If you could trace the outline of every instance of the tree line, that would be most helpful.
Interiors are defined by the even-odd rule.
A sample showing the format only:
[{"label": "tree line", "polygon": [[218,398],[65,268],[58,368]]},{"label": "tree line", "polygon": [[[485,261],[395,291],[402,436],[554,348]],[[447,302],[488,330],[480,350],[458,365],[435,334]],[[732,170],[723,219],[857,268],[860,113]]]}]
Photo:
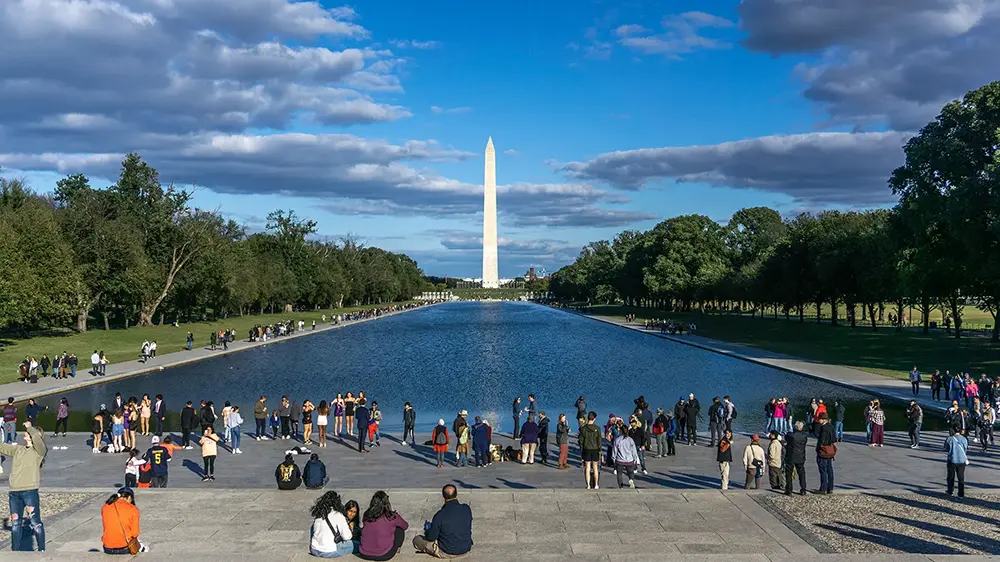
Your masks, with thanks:
[{"label": "tree line", "polygon": [[843,305],[852,328],[863,318],[876,330],[886,308],[895,308],[896,330],[902,330],[903,306],[916,306],[922,313],[924,331],[928,330],[930,311],[940,307],[953,323],[955,337],[962,337],[963,307],[972,304],[992,314],[992,339],[1000,339],[997,315],[1000,302],[1000,82],[992,82],[946,105],[937,117],[904,145],[905,161],[886,181],[899,201],[890,209],[804,213],[786,220],[775,210],[761,206],[739,210],[725,225],[698,214],[669,218],[647,231],[628,230],[611,239],[585,245],[576,261],[554,273],[549,287],[561,299],[603,303],[617,302],[676,310],[709,307],[798,316],[804,322],[806,306],[814,303],[818,322],[822,304],[830,305],[833,326],[839,324],[838,308]]},{"label": "tree line", "polygon": [[252,232],[216,212],[191,206],[191,192],[161,184],[157,171],[134,153],[124,158],[116,183],[106,189],[94,189],[85,175],[72,174],[58,181],[54,194],[38,194],[29,189],[22,179],[0,179],[0,330],[19,333],[70,326],[83,333],[91,319],[102,318],[105,330],[112,323],[145,325],[239,314],[288,311],[295,309],[373,304],[410,299],[424,287],[423,273],[411,258],[346,239],[336,242],[316,240],[316,223],[280,209],[269,214],[264,232]]}]

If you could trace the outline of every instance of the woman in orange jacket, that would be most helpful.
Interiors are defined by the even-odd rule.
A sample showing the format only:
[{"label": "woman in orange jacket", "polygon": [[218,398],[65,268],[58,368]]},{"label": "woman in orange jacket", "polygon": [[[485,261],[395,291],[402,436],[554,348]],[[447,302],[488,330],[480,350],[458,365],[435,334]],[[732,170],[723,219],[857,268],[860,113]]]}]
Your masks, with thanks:
[{"label": "woman in orange jacket", "polygon": [[[140,516],[138,508],[134,505],[134,492],[129,488],[121,488],[118,492],[110,497],[102,507],[101,514],[103,529],[102,541],[104,552],[108,554],[117,554],[130,555],[128,544],[131,539],[138,539],[140,529],[139,520]],[[140,543],[139,552],[148,552],[148,547]]]}]

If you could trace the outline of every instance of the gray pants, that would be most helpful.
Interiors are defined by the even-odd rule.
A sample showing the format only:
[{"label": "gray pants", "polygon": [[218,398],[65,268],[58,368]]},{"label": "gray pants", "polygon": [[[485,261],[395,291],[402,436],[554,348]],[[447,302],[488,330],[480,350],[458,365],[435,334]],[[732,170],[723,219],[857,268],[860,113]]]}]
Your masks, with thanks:
[{"label": "gray pants", "polygon": [[657,456],[660,457],[665,456],[667,452],[666,434],[659,434],[654,437],[656,437],[656,448]]},{"label": "gray pants", "polygon": [[775,467],[769,466],[768,469],[769,483],[771,488],[777,490],[784,490],[785,486],[784,479],[784,471],[779,467]]},{"label": "gray pants", "polygon": [[722,432],[720,424],[715,422],[709,422],[710,442],[713,444],[718,443],[722,437]]},{"label": "gray pants", "polygon": [[756,477],[756,468],[751,470],[747,470],[746,475],[745,485],[745,489],[758,489],[760,482],[761,478]]}]

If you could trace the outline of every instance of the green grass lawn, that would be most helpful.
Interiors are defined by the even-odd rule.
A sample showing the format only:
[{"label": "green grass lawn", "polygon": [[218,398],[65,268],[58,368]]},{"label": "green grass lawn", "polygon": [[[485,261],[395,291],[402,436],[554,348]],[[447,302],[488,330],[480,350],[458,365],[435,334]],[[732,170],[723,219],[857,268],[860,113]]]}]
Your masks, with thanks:
[{"label": "green grass lawn", "polygon": [[99,329],[80,334],[71,332],[61,335],[15,339],[4,338],[0,347],[0,383],[17,381],[17,367],[27,354],[40,359],[42,354],[47,354],[51,359],[64,351],[77,354],[79,361],[78,371],[90,370],[90,355],[95,350],[103,350],[111,363],[137,360],[141,346],[144,340],[157,341],[157,355],[179,351],[185,348],[187,331],[192,332],[195,338],[195,346],[208,346],[210,333],[224,329],[235,329],[239,338],[244,340],[250,328],[257,324],[270,324],[285,320],[304,321],[308,327],[314,319],[319,324],[326,313],[328,322],[332,315],[367,309],[374,306],[358,306],[332,310],[240,316],[232,316],[225,320],[181,324],[176,328],[170,325],[114,329],[107,331]]},{"label": "green grass lawn", "polygon": [[700,336],[753,347],[801,358],[854,368],[904,380],[915,363],[923,373],[935,369],[968,372],[982,371],[996,375],[1000,369],[1000,347],[986,338],[972,337],[959,340],[940,334],[925,335],[917,331],[909,330],[898,333],[890,328],[880,328],[877,332],[862,326],[852,329],[848,326],[817,325],[807,319],[805,323],[791,320],[691,313],[681,314],[647,309],[616,306],[594,306],[593,314],[621,317],[628,312],[635,313],[640,321],[649,318],[669,318],[676,321],[695,322]]}]

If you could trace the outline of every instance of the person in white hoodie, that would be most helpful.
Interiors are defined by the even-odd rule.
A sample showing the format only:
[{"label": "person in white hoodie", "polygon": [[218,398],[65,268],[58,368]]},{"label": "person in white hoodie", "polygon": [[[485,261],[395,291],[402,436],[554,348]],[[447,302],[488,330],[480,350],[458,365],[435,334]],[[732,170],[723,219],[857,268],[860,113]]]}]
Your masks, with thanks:
[{"label": "person in white hoodie", "polygon": [[746,476],[745,489],[759,489],[760,480],[763,476],[765,463],[765,452],[760,443],[759,435],[755,434],[751,437],[751,442],[746,447],[744,451],[743,460],[746,472]]},{"label": "person in white hoodie", "polygon": [[355,538],[344,514],[345,510],[341,498],[336,491],[328,491],[318,498],[311,510],[313,521],[310,533],[310,546],[309,551],[311,555],[323,558],[337,558],[358,552],[360,541]]}]

